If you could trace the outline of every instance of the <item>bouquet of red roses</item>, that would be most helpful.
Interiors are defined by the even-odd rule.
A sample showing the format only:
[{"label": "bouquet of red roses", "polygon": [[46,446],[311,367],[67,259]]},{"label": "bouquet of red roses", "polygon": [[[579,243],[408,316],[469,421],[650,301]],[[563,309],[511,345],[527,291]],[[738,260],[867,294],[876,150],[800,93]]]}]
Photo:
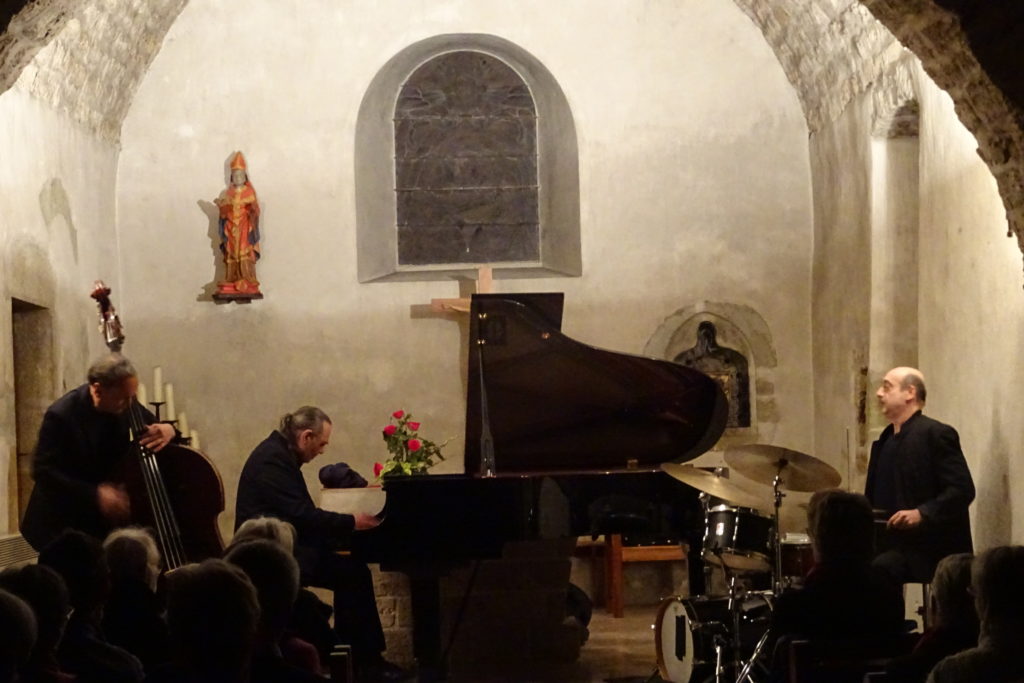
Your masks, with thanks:
[{"label": "bouquet of red roses", "polygon": [[440,450],[448,441],[437,444],[419,435],[420,423],[412,420],[412,414],[398,409],[392,414],[388,425],[382,429],[383,438],[392,457],[383,463],[375,463],[374,474],[378,479],[390,475],[398,475],[425,474],[429,468],[436,464],[435,460],[445,460]]}]

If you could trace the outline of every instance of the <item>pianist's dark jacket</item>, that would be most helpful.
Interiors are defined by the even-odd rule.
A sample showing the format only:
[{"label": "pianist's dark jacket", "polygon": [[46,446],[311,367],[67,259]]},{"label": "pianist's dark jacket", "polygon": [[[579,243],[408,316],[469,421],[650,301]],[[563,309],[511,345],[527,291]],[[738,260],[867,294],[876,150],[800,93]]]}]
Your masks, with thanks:
[{"label": "pianist's dark jacket", "polygon": [[289,448],[287,440],[280,432],[274,431],[253,451],[243,467],[237,492],[235,526],[236,530],[246,520],[261,516],[275,517],[291,523],[297,531],[295,555],[302,571],[306,573],[314,571],[321,553],[346,546],[354,529],[354,516],[319,509],[315,506],[303,477],[297,455]]}]

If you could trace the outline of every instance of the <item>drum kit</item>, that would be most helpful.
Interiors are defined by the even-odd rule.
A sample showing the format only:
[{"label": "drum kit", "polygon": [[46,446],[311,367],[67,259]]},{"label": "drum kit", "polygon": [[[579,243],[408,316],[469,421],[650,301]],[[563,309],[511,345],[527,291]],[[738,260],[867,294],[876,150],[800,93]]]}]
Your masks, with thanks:
[{"label": "drum kit", "polygon": [[[759,484],[772,486],[773,503],[768,503],[768,496],[708,470],[672,463],[661,465],[669,475],[701,491],[705,507],[704,562],[721,568],[727,580],[728,594],[721,596],[672,597],[662,601],[654,624],[659,675],[672,683],[753,683],[767,679],[766,646],[774,596],[808,570],[812,561],[809,541],[805,537],[795,542],[780,537],[779,514],[785,491],[812,492],[838,486],[842,478],[834,468],[813,456],[776,446],[756,444],[731,448],[724,453],[725,464]],[[747,590],[747,584],[771,577],[770,590]],[[770,516],[762,510],[773,506]]]}]

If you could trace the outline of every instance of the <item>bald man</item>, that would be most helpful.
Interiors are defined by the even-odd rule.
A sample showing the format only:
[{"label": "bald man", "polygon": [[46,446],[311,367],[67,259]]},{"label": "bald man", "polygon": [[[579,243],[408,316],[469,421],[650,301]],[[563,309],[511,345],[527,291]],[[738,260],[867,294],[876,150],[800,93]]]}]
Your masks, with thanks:
[{"label": "bald man", "polygon": [[873,507],[885,514],[889,548],[876,557],[874,563],[891,574],[895,580],[902,582],[929,582],[940,559],[950,554],[973,551],[968,509],[975,495],[975,488],[955,429],[922,414],[926,396],[924,377],[920,371],[910,367],[898,367],[887,372],[876,394],[889,425],[872,445],[865,492]]}]

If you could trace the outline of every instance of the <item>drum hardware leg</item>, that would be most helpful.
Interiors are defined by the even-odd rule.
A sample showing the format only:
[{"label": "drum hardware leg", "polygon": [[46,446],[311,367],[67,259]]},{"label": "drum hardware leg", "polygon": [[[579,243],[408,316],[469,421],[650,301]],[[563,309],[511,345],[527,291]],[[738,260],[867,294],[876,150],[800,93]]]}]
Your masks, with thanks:
[{"label": "drum hardware leg", "polygon": [[750,658],[740,672],[735,683],[743,683],[748,680],[752,683],[756,683],[752,677],[751,672],[760,655],[762,650],[767,642],[770,630],[766,630],[759,640],[752,653]]},{"label": "drum hardware leg", "polygon": [[715,683],[723,683],[722,679],[723,667],[723,652],[725,643],[725,639],[716,634],[715,639],[716,665],[715,670]]},{"label": "drum hardware leg", "polygon": [[787,464],[784,459],[779,466],[779,470],[773,481],[774,503],[774,510],[773,521],[774,527],[773,552],[774,556],[773,569],[773,579],[772,583],[773,589],[776,594],[781,593],[783,588],[782,583],[782,565],[781,542],[780,509],[782,500],[785,495],[780,489],[783,482],[781,475],[782,471]]}]

